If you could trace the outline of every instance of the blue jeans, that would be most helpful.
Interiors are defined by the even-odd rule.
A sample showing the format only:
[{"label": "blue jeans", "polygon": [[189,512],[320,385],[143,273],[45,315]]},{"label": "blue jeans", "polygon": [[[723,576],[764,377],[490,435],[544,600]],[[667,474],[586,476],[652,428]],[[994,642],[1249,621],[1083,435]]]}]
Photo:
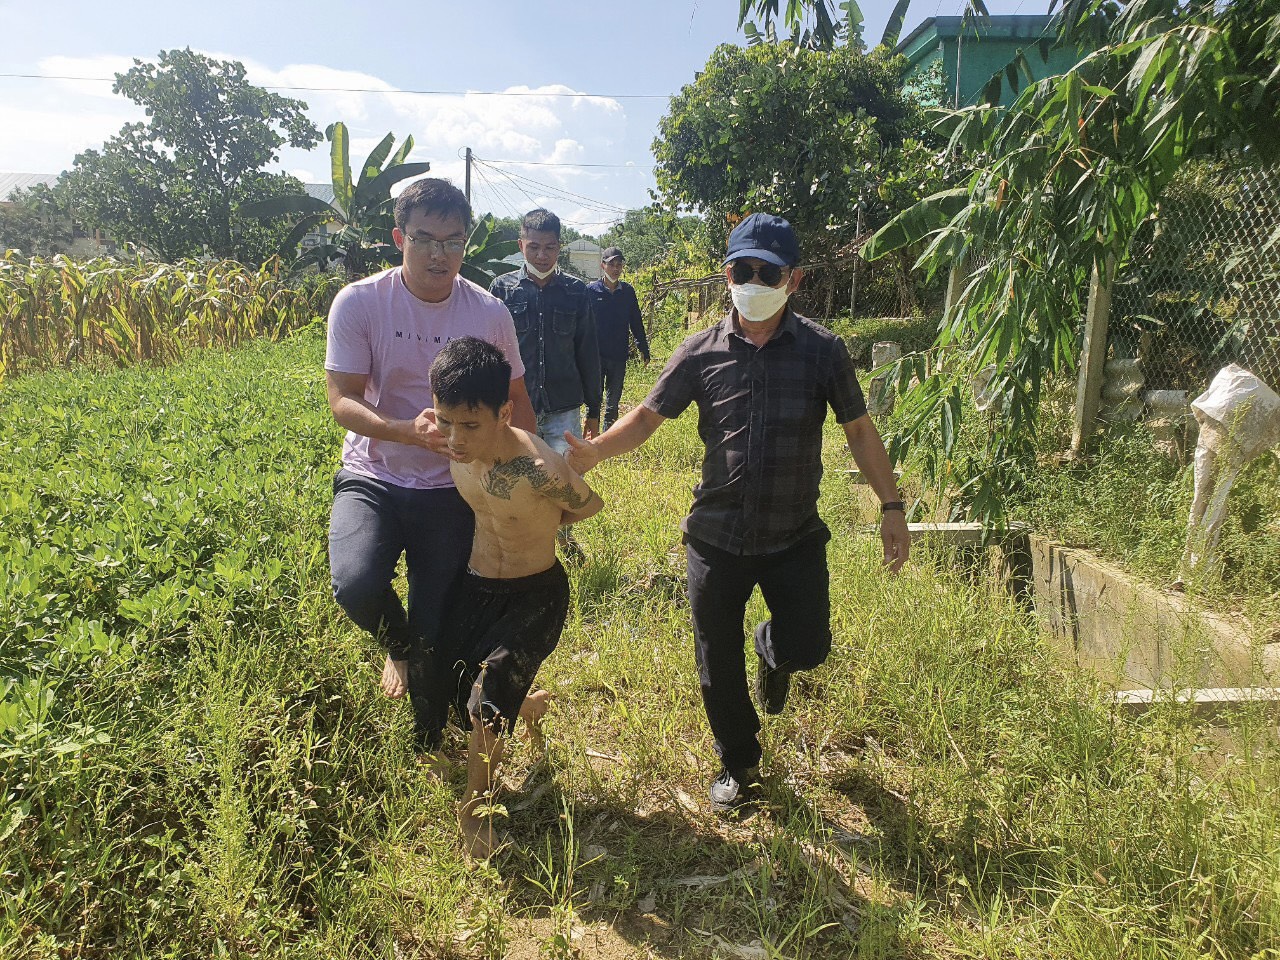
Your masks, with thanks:
[{"label": "blue jeans", "polygon": [[[431,715],[431,658],[437,644],[447,595],[467,566],[475,525],[472,511],[454,487],[421,490],[404,488],[342,469],[335,476],[329,543],[332,585],[335,599],[352,621],[379,640],[393,660],[409,660],[408,689],[419,733]],[[401,554],[406,559],[407,603],[403,604],[391,583]]]},{"label": "blue jeans", "polygon": [[619,408],[627,365],[626,358],[618,360],[601,357],[602,411],[602,431],[618,419]]},{"label": "blue jeans", "polygon": [[562,435],[567,431],[580,438],[582,438],[581,407],[576,407],[565,410],[537,414],[537,433],[553,450],[562,455],[568,453],[569,445]]}]

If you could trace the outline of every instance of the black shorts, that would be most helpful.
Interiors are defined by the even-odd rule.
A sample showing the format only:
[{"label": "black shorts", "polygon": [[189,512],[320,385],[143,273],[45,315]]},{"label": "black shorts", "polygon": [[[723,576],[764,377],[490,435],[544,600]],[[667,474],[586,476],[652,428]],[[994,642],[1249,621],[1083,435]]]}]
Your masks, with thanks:
[{"label": "black shorts", "polygon": [[567,575],[557,559],[553,566],[538,574],[512,579],[485,578],[468,571],[458,582],[448,600],[438,649],[441,679],[447,687],[445,701],[454,703],[468,730],[476,718],[496,730],[512,731],[522,703],[534,683],[537,670],[558,644],[567,616],[570,592]]}]

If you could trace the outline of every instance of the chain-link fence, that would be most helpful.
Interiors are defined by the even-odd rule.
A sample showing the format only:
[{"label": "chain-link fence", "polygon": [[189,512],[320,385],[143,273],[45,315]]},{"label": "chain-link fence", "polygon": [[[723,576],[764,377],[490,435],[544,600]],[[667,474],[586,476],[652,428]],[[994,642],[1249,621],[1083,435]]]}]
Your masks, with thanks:
[{"label": "chain-link fence", "polygon": [[[800,314],[826,322],[841,316],[855,319],[908,320],[938,316],[945,293],[941,279],[926,283],[919,271],[913,271],[911,258],[905,254],[889,256],[870,264],[860,257],[857,244],[850,244],[827,259],[804,262],[805,280],[791,302]],[[718,320],[731,307],[722,276],[717,273],[706,277],[677,279],[655,283],[645,316],[652,315],[659,305],[670,299],[680,300],[686,315],[685,328],[696,329]]]},{"label": "chain-link fence", "polygon": [[1193,397],[1201,392],[1221,367],[1236,362],[1272,385],[1280,385],[1280,169],[1191,167],[1162,195],[1157,214],[1138,234],[1128,267],[1113,286],[1110,327],[1112,357],[1136,359],[1146,390],[1185,390]]},{"label": "chain-link fence", "polygon": [[803,314],[811,317],[830,318],[843,315],[852,318],[905,319],[936,315],[941,308],[945,287],[940,279],[927,283],[920,272],[912,269],[913,257],[901,251],[870,263],[857,252],[870,233],[823,260],[806,264],[806,278],[795,299],[796,308]]}]

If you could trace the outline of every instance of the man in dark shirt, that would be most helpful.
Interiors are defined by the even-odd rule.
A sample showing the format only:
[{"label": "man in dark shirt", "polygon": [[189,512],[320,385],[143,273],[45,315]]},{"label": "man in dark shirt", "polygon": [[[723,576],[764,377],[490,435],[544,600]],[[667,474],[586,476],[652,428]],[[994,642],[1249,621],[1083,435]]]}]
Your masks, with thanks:
[{"label": "man in dark shirt", "polygon": [[634,288],[620,278],[626,263],[622,251],[617,246],[606,248],[601,257],[602,277],[587,286],[596,325],[601,367],[603,400],[603,429],[607,430],[617,419],[631,340],[633,336],[646,367],[650,361],[650,353],[640,308]]},{"label": "man in dark shirt", "polygon": [[[595,325],[591,317],[589,297],[584,282],[558,271],[561,225],[557,216],[542,208],[526,213],[521,222],[519,245],[527,263],[516,271],[495,278],[489,292],[503,301],[512,315],[525,368],[525,380],[537,419],[537,434],[560,454],[568,451],[564,433],[591,438],[599,433],[600,364]],[[585,426],[581,418],[583,404],[587,405]]]},{"label": "man in dark shirt", "polygon": [[753,213],[732,230],[724,266],[734,308],[718,325],[687,338],[673,355],[646,400],[593,442],[573,441],[568,463],[581,474],[603,459],[636,449],[666,420],[697,404],[699,432],[706,446],[701,480],[683,528],[688,565],[688,590],[704,704],[722,768],[709,789],[713,808],[726,813],[751,798],[760,760],[759,719],[748,691],[742,625],[747,601],[758,583],[771,616],[753,631],[759,667],[754,692],[766,714],[783,710],[792,672],[815,668],[826,660],[831,644],[826,544],[831,534],[817,513],[823,424],[830,405],[844,431],[853,457],[882,503],[881,533],[885,565],[896,574],[909,554],[909,534],[889,459],[867,410],[844,342],[822,326],[795,314],[786,303],[801,281],[798,243],[790,225],[780,217]]}]

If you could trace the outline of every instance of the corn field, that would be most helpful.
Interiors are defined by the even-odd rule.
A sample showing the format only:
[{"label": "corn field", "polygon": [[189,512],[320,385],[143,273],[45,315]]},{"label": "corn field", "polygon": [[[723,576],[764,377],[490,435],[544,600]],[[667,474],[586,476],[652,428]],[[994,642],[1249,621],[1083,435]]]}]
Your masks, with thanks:
[{"label": "corn field", "polygon": [[76,261],[61,257],[26,259],[9,250],[0,260],[0,380],[27,371],[91,360],[124,365],[141,362],[167,363],[179,359],[192,348],[233,345],[254,337],[278,338],[323,316],[343,279],[325,274],[291,275],[275,260],[255,269],[233,261],[167,264],[107,259]]}]

